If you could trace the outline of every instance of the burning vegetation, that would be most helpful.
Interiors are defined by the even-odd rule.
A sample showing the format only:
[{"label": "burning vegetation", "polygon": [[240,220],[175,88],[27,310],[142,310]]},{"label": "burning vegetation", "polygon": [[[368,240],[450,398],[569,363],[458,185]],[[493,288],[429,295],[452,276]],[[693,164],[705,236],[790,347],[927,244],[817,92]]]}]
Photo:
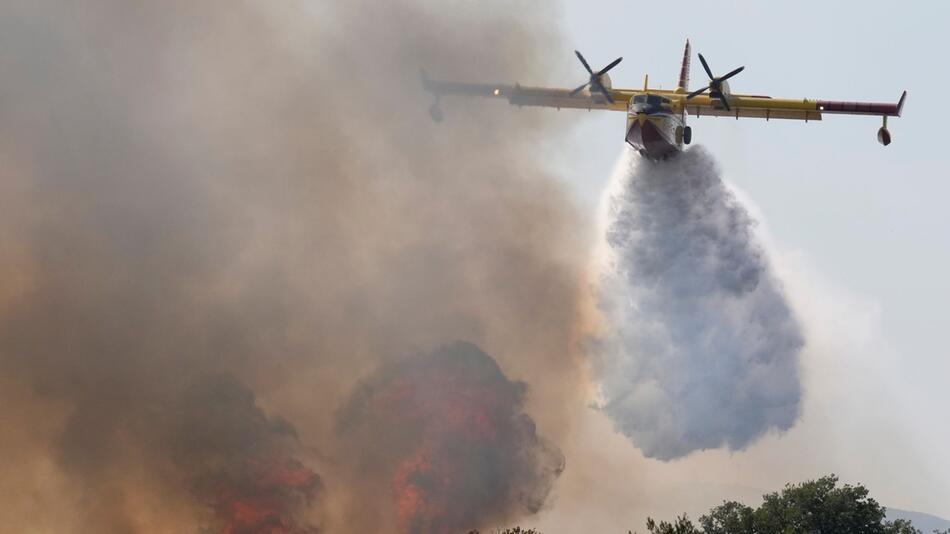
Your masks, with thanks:
[{"label": "burning vegetation", "polygon": [[399,532],[409,534],[425,533],[448,534],[502,522],[526,513],[537,513],[565,463],[560,451],[538,436],[532,419],[522,412],[525,384],[508,380],[492,358],[473,345],[458,342],[421,357],[383,367],[361,385],[341,414],[341,426],[360,452],[364,463],[380,466],[391,474],[392,498]]},{"label": "burning vegetation", "polygon": [[228,534],[312,534],[318,530],[307,522],[305,511],[321,488],[321,479],[293,456],[296,437],[293,427],[282,419],[268,417],[257,405],[252,392],[229,376],[215,376],[203,379],[192,385],[179,402],[171,449],[174,461],[189,480],[195,497],[212,513],[213,532]]}]

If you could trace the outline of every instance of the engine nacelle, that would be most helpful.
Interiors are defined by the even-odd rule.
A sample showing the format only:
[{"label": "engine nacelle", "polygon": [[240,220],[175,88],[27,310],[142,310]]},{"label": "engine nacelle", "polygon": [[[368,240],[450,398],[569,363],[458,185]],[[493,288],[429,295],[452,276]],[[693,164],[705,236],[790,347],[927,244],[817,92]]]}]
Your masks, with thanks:
[{"label": "engine nacelle", "polygon": [[877,138],[880,143],[885,146],[889,145],[891,142],[891,135],[889,131],[886,126],[882,126],[877,133]]},{"label": "engine nacelle", "polygon": [[723,80],[720,84],[720,92],[729,99],[728,98],[729,95],[731,95],[731,90],[728,81]]}]

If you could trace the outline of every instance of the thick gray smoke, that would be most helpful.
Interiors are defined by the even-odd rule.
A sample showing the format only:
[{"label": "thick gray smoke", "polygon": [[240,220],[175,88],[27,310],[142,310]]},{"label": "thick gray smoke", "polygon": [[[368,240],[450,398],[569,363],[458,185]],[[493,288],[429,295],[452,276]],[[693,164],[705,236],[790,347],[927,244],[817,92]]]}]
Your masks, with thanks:
[{"label": "thick gray smoke", "polygon": [[360,379],[387,365],[391,354],[419,353],[459,338],[479,344],[514,381],[539,375],[523,407],[552,440],[565,431],[562,408],[579,388],[579,356],[574,349],[584,256],[574,211],[533,148],[535,140],[561,131],[538,111],[515,113],[496,102],[445,102],[447,122],[434,126],[426,111],[432,100],[420,89],[419,68],[449,78],[541,81],[558,42],[547,2],[340,1],[110,0],[0,1],[0,429],[0,529],[12,532],[123,533],[221,531],[326,532],[395,532],[391,473],[354,464],[353,445],[339,437],[335,414]]},{"label": "thick gray smoke", "polygon": [[725,185],[711,156],[698,146],[667,162],[633,161],[610,205],[608,269],[603,280],[601,300],[611,331],[600,346],[599,373],[602,381],[603,407],[618,427],[648,456],[669,461],[697,450],[726,446],[733,450],[745,447],[770,429],[788,430],[799,416],[801,391],[797,359],[803,344],[803,334],[753,232],[754,221]]}]

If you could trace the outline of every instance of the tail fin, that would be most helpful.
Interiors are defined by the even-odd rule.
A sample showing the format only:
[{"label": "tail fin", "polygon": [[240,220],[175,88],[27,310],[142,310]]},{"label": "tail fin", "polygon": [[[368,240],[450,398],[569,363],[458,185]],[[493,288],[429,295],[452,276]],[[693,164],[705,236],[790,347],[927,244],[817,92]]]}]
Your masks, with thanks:
[{"label": "tail fin", "polygon": [[687,39],[682,63],[678,86],[678,92],[688,92],[691,50],[689,40]]}]

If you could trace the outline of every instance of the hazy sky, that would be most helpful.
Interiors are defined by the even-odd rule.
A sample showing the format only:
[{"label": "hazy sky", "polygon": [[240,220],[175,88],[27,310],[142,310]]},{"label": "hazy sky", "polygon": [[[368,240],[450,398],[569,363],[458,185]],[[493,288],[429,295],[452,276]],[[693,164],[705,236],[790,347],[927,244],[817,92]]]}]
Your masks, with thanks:
[{"label": "hazy sky", "polygon": [[[639,2],[619,1],[568,1],[561,14],[569,39],[563,43],[564,69],[543,80],[517,80],[523,83],[574,87],[586,77],[571,52],[579,48],[593,65],[603,65],[620,55],[625,61],[611,72],[614,87],[640,87],[647,72],[653,86],[674,87],[685,38],[693,44],[692,88],[706,79],[695,54],[701,51],[718,74],[744,64],[746,70],[730,82],[733,92],[837,100],[896,101],[903,89],[910,91],[903,117],[888,124],[895,141],[886,149],[875,141],[880,118],[830,116],[818,123],[703,118],[691,121],[694,142],[708,146],[726,175],[757,215],[775,265],[810,333],[805,358],[806,403],[802,422],[785,437],[772,436],[743,454],[703,453],[674,464],[643,464],[629,469],[646,469],[658,477],[697,472],[701,480],[750,491],[777,489],[782,483],[836,472],[849,482],[863,482],[887,505],[950,516],[950,428],[945,424],[950,403],[950,355],[945,338],[950,330],[950,278],[950,175],[941,110],[933,108],[950,84],[940,39],[950,24],[950,4],[939,2],[753,2]],[[593,213],[623,148],[623,114],[562,110],[561,115],[582,122],[571,146],[548,147],[585,209]]]}]

